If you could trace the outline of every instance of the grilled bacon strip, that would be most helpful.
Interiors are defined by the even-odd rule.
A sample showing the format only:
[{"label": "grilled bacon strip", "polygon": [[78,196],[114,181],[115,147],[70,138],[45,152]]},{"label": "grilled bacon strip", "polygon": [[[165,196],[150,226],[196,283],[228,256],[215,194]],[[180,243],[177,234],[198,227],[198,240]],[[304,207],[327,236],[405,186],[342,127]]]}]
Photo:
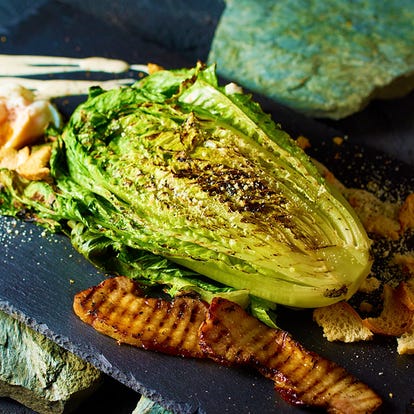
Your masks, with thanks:
[{"label": "grilled bacon strip", "polygon": [[206,316],[207,306],[204,302],[188,297],[178,297],[172,301],[145,297],[138,284],[127,277],[108,278],[98,285],[90,288],[75,295],[73,306],[75,313],[85,322],[91,325],[99,332],[115,339],[120,343],[125,343],[146,349],[176,355],[199,358],[205,356],[199,345],[198,331]]},{"label": "grilled bacon strip", "polygon": [[209,308],[206,321],[201,327],[200,336],[201,347],[207,352],[208,356],[222,363],[239,364],[249,365],[257,368],[260,372],[274,381],[276,389],[283,399],[294,405],[303,405],[321,407],[332,413],[344,413],[351,414],[372,412],[381,405],[381,399],[367,386],[355,378],[333,362],[327,360],[316,354],[305,349],[286,332],[282,330],[271,329],[244,311],[239,305],[222,298],[214,298]]},{"label": "grilled bacon strip", "polygon": [[146,297],[137,283],[126,277],[116,277],[108,279],[97,285],[79,293],[75,296],[73,305],[75,313],[85,322],[91,325],[98,331],[115,339],[119,342],[170,354],[199,358],[206,357],[227,365],[249,365],[254,367],[265,376],[273,380],[276,389],[284,400],[292,404],[321,407],[331,413],[358,414],[374,412],[381,404],[381,399],[368,387],[349,374],[344,369],[314,353],[305,349],[286,332],[282,330],[271,329],[247,313],[239,305],[222,298],[214,298],[209,307],[202,301],[183,296],[170,301]]}]

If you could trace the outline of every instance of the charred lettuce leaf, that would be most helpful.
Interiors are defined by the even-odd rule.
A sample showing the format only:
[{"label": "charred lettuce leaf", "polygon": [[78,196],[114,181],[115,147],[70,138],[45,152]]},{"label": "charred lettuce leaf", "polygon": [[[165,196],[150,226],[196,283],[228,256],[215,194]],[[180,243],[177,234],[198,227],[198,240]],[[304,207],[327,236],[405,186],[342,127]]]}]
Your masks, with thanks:
[{"label": "charred lettuce leaf", "polygon": [[295,143],[249,96],[242,93],[229,92],[218,84],[214,66],[206,67],[199,65],[193,69],[158,72],[128,87],[106,91],[97,88],[91,91],[89,99],[77,108],[63,132],[52,165],[52,172],[61,193],[70,206],[78,203],[78,212],[66,211],[62,202],[59,214],[67,219],[74,219],[115,246],[149,252],[221,284],[245,291],[266,301],[297,307],[312,307],[325,305],[351,297],[370,270],[369,240],[353,211],[342,197],[324,181],[309,158]]},{"label": "charred lettuce leaf", "polygon": [[6,169],[0,170],[0,213],[29,218],[51,229],[65,232],[80,253],[104,270],[136,278],[149,285],[163,285],[171,295],[186,291],[195,291],[208,301],[215,295],[224,296],[245,306],[250,301],[253,314],[271,324],[271,311],[277,303],[301,308],[323,306],[352,296],[371,269],[370,241],[354,212],[341,195],[325,182],[310,159],[282,129],[247,95],[219,85],[214,66],[205,67],[201,64],[189,69],[156,72],[131,86],[105,91],[99,88],[91,89],[88,99],[76,109],[53,146],[50,181],[31,182]]}]

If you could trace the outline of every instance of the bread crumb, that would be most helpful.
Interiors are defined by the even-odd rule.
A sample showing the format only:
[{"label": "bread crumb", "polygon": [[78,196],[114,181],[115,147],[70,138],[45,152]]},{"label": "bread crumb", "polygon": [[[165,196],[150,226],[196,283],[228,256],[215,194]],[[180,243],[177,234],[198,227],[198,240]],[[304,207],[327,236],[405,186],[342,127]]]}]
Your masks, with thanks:
[{"label": "bread crumb", "polygon": [[400,254],[398,253],[394,255],[392,260],[394,264],[400,266],[403,272],[410,274],[414,277],[414,256],[413,252],[408,252],[405,254]]},{"label": "bread crumb", "polygon": [[412,331],[404,333],[399,337],[397,339],[397,350],[398,354],[402,355],[403,354],[414,354],[414,330],[410,330]]},{"label": "bread crumb", "polygon": [[373,276],[369,276],[363,281],[358,290],[363,293],[371,293],[380,288],[381,284],[380,280]]},{"label": "bread crumb", "polygon": [[359,306],[359,310],[364,313],[368,313],[372,312],[373,308],[373,305],[370,303],[366,301],[362,301]]},{"label": "bread crumb", "polygon": [[149,63],[147,64],[148,70],[148,74],[150,75],[159,71],[163,70],[165,69],[161,66],[153,63]]},{"label": "bread crumb", "polygon": [[343,144],[344,140],[344,138],[343,137],[335,136],[337,137],[333,137],[332,140],[334,144],[339,146]]},{"label": "bread crumb", "polygon": [[398,298],[408,309],[414,312],[414,277],[406,281],[401,282],[397,288],[397,292]]},{"label": "bread crumb", "polygon": [[311,145],[309,140],[307,137],[300,135],[302,136],[298,136],[296,140],[297,145],[302,149],[305,150],[311,147]]},{"label": "bread crumb", "polygon": [[414,193],[413,193],[409,195],[408,195],[401,207],[399,211],[399,213],[398,217],[401,227],[402,232],[404,232],[408,230],[409,229],[414,229]]}]

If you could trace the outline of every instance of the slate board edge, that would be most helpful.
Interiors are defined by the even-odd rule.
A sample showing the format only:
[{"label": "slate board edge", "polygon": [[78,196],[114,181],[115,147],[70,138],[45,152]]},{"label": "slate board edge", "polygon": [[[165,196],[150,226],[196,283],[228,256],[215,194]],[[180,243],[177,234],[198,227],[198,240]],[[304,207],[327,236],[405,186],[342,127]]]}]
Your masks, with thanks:
[{"label": "slate board edge", "polygon": [[175,412],[185,414],[191,414],[196,412],[203,413],[191,403],[181,403],[163,398],[157,391],[149,389],[135,380],[129,378],[119,369],[107,361],[103,358],[96,358],[100,351],[91,346],[90,350],[82,349],[67,337],[54,333],[45,323],[39,323],[33,318],[26,315],[7,301],[0,300],[0,310],[19,321],[23,323],[35,331],[43,335],[64,349],[76,355],[85,361],[90,363],[101,371],[117,380],[126,386],[158,403]]}]

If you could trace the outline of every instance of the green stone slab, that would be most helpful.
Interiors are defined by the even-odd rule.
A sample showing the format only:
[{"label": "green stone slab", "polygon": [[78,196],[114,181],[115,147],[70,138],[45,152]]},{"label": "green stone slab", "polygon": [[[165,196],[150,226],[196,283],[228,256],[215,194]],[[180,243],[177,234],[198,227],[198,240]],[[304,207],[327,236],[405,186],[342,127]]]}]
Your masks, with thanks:
[{"label": "green stone slab", "polygon": [[57,345],[53,342],[0,310],[0,396],[12,398],[37,412],[49,414],[69,412],[74,409],[100,385],[102,378],[101,372],[88,363]]},{"label": "green stone slab", "polygon": [[141,396],[140,400],[139,400],[137,405],[132,414],[173,414],[173,412],[168,410],[167,410],[154,401],[144,396]]},{"label": "green stone slab", "polygon": [[345,117],[360,110],[373,98],[402,96],[414,87],[414,0],[391,0],[387,1],[369,0],[344,1],[340,0],[228,0],[214,37],[208,61],[217,63],[219,74],[253,91],[258,92],[309,116],[337,119]]}]

